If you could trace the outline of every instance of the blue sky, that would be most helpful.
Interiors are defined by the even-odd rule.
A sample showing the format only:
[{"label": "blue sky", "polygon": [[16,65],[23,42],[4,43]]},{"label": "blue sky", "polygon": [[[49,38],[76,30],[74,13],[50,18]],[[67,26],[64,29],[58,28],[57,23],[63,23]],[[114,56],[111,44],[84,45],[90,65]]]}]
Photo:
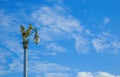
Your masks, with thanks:
[{"label": "blue sky", "polygon": [[40,43],[37,45],[34,44],[32,36],[29,45],[28,54],[28,58],[29,66],[28,64],[29,74],[28,72],[29,77],[120,77],[120,39],[119,28],[120,12],[119,5],[120,1],[118,0],[65,0],[35,0],[37,1],[29,0],[26,1],[22,0],[0,0],[0,56],[0,77],[23,77],[23,58],[22,37],[20,31],[20,26],[21,24],[28,28],[31,22],[38,30],[40,38]]}]

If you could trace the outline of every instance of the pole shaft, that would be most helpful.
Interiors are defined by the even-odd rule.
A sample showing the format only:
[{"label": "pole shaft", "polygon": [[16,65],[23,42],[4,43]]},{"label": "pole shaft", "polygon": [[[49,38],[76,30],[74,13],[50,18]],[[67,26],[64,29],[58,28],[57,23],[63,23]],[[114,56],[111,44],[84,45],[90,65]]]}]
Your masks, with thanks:
[{"label": "pole shaft", "polygon": [[27,61],[28,55],[27,54],[27,50],[28,49],[24,48],[24,77],[27,77]]}]

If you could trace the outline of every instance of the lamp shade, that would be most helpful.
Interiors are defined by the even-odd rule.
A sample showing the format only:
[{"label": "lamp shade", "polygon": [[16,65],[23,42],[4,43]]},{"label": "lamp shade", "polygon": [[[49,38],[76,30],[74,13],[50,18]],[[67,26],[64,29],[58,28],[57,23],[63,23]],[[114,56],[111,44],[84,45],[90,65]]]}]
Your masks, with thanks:
[{"label": "lamp shade", "polygon": [[36,31],[34,38],[34,43],[37,44],[40,42],[40,39],[37,32]]}]

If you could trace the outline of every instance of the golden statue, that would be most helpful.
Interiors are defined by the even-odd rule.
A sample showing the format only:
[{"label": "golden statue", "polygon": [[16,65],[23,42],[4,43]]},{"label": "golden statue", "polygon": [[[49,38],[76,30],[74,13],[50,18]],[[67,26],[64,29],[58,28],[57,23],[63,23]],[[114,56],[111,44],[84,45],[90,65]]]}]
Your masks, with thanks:
[{"label": "golden statue", "polygon": [[27,40],[26,39],[30,34],[33,28],[31,23],[28,29],[28,30],[25,31],[24,25],[23,27],[21,24],[21,31],[23,39],[23,40]]},{"label": "golden statue", "polygon": [[29,27],[26,31],[23,25],[20,26],[21,34],[22,32],[23,44],[23,48],[26,49],[28,48],[29,39],[28,36],[30,36],[32,34],[32,30],[35,32],[34,41],[35,44],[38,44],[40,40],[38,34],[37,29],[36,31],[36,27],[34,30],[31,23]]}]

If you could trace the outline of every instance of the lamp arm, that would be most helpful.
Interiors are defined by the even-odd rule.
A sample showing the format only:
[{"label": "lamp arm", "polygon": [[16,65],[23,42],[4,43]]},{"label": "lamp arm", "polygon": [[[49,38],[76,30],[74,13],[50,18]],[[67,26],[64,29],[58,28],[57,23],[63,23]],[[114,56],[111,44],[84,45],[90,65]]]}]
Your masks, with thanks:
[{"label": "lamp arm", "polygon": [[37,33],[37,29],[35,28],[33,29],[32,30],[29,35],[26,39],[30,40],[29,39],[31,35],[32,36],[36,31]]}]

